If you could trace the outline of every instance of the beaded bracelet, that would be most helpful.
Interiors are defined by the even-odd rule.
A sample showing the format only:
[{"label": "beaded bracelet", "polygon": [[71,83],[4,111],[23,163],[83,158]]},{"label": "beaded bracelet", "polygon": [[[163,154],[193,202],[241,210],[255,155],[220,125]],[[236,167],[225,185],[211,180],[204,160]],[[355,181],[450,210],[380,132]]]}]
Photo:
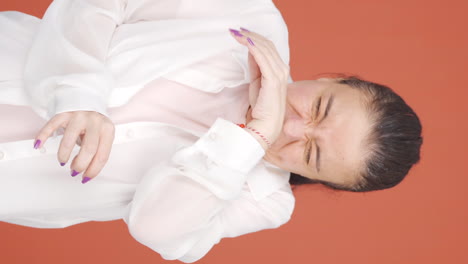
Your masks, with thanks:
[{"label": "beaded bracelet", "polygon": [[271,145],[269,141],[259,132],[253,128],[249,127],[250,126],[246,126],[243,124],[236,124],[242,128],[246,128],[252,131],[257,134],[267,143],[268,147],[271,147]]}]

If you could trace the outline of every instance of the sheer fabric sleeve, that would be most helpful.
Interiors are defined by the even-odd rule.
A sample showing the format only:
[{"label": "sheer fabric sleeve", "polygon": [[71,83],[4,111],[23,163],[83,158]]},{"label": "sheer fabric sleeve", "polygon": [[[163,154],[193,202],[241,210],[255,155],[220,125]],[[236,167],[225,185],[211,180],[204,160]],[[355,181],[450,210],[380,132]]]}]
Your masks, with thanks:
[{"label": "sheer fabric sleeve", "polygon": [[234,124],[219,118],[208,131],[193,145],[178,151],[170,160],[159,163],[150,169],[139,184],[132,202],[128,217],[124,220],[127,224],[131,235],[139,242],[157,252],[166,260],[178,260],[189,263],[199,260],[209,252],[211,248],[224,237],[234,237],[265,229],[276,228],[289,221],[294,205],[294,197],[288,184],[260,201],[254,199],[245,181],[249,172],[264,155],[264,151],[259,144],[250,134]]},{"label": "sheer fabric sleeve", "polygon": [[32,41],[30,49],[25,62],[24,75],[24,86],[32,107],[41,116],[48,119],[61,112],[80,110],[86,110],[95,111],[107,116],[107,101],[113,86],[113,79],[110,71],[105,65],[109,45],[115,30],[123,21],[126,0],[54,0],[46,11]]}]

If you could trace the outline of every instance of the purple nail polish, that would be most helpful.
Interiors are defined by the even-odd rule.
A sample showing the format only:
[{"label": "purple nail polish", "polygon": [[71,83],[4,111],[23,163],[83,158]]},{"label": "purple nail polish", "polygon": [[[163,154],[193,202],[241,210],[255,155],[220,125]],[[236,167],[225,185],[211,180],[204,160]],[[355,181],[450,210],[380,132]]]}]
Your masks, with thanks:
[{"label": "purple nail polish", "polygon": [[72,170],[71,176],[73,176],[73,177],[79,174],[80,173],[74,170]]},{"label": "purple nail polish", "polygon": [[243,35],[237,30],[233,29],[229,29],[234,35],[242,37]]},{"label": "purple nail polish", "polygon": [[239,28],[243,31],[250,32],[250,31],[242,27]]},{"label": "purple nail polish", "polygon": [[61,166],[63,166],[67,163],[60,163]]},{"label": "purple nail polish", "polygon": [[253,46],[255,46],[253,42],[250,38],[247,38],[248,42]]},{"label": "purple nail polish", "polygon": [[41,140],[36,140],[34,145],[34,149],[36,149],[40,146]]},{"label": "purple nail polish", "polygon": [[90,180],[92,179],[89,177],[84,177],[82,181],[83,184],[89,181]]}]

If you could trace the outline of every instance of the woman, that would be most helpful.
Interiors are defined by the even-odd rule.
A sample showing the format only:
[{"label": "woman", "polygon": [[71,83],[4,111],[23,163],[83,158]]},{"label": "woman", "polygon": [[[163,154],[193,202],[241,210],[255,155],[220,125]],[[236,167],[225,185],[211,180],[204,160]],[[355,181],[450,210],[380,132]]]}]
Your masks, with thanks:
[{"label": "woman", "polygon": [[[23,31],[2,29],[9,38],[2,42],[10,52],[2,54],[0,98],[2,104],[21,105],[34,111],[36,124],[26,128],[36,132],[25,140],[11,139],[21,130],[18,126],[6,130],[0,148],[3,158],[0,164],[2,183],[0,191],[0,221],[41,228],[58,228],[88,221],[125,220],[133,237],[165,258],[193,262],[203,257],[222,237],[232,237],[269,228],[277,228],[289,220],[295,205],[289,181],[299,179],[306,182],[320,182],[332,187],[354,191],[366,191],[388,188],[400,182],[410,168],[419,158],[421,128],[417,117],[403,100],[386,87],[354,78],[323,78],[316,80],[292,82],[289,72],[287,29],[280,14],[271,1],[198,1],[200,7],[193,6],[193,1],[148,1],[60,0],[51,4],[41,21],[21,13],[3,13],[3,25],[17,26]],[[81,172],[84,185],[75,183],[75,178],[63,177],[64,171],[56,162],[63,166],[68,163],[73,177]],[[10,108],[21,126],[34,119],[30,114],[20,119],[20,108]],[[229,27],[244,25],[251,30],[234,30],[227,36]],[[65,130],[62,137],[49,137],[59,129]],[[7,44],[12,39],[24,45]]]}]

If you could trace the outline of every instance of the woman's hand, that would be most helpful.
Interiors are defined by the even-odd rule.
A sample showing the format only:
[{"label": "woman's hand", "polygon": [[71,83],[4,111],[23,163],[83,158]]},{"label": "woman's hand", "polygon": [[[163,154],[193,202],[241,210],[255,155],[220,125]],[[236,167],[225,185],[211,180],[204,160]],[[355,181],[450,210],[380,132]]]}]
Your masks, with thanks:
[{"label": "woman's hand", "polygon": [[268,147],[267,141],[271,144],[277,139],[280,134],[283,125],[286,105],[287,86],[289,74],[289,66],[283,62],[277,51],[273,42],[259,34],[241,28],[242,32],[230,30],[233,37],[242,44],[248,47],[249,50],[248,59],[250,75],[249,98],[250,104],[252,108],[252,120],[246,125],[255,130],[267,140],[260,138],[255,133],[252,133],[266,150]]},{"label": "woman's hand", "polygon": [[71,153],[76,143],[80,146],[80,150],[73,160],[70,167],[72,177],[84,171],[82,183],[85,183],[98,175],[105,165],[109,157],[115,135],[115,127],[112,121],[107,117],[95,111],[71,111],[57,114],[49,120],[43,128],[39,132],[36,139],[41,140],[40,146],[44,145],[47,140],[57,129],[61,128],[65,129],[58,152],[58,160],[62,166],[69,160]]}]

